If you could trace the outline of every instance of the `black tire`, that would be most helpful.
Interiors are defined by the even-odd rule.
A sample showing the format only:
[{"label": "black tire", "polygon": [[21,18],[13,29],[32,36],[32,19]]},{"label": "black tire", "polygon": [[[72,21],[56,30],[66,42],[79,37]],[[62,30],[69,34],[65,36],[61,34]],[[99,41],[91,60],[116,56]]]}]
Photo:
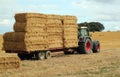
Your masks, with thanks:
[{"label": "black tire", "polygon": [[17,54],[18,56],[21,60],[25,60],[25,56],[26,58],[25,54],[21,54],[19,53]]},{"label": "black tire", "polygon": [[46,51],[45,54],[45,59],[47,59],[51,58],[51,51]]},{"label": "black tire", "polygon": [[100,42],[96,40],[94,41],[93,42],[93,49],[92,49],[94,53],[96,53],[100,52]]},{"label": "black tire", "polygon": [[35,56],[37,60],[44,60],[45,58],[45,52],[40,51],[42,52],[37,52],[36,51]]},{"label": "black tire", "polygon": [[86,42],[80,42],[79,44],[78,53],[87,54],[93,53],[92,52],[92,41],[88,38],[84,41]]}]

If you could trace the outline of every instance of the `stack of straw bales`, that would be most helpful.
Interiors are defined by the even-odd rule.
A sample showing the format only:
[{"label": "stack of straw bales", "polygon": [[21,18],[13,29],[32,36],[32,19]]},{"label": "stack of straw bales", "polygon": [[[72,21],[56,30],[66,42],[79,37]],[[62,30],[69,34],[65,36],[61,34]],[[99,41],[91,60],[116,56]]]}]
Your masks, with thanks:
[{"label": "stack of straw bales", "polygon": [[64,29],[64,47],[68,48],[71,47],[77,47],[78,45],[78,36],[77,38],[78,34],[78,30],[77,19],[75,16],[62,16],[62,18]]},{"label": "stack of straw bales", "polygon": [[26,51],[28,52],[40,50],[48,50],[54,48],[60,48],[67,47],[65,48],[73,47],[77,47],[78,45],[78,37],[77,39],[78,33],[77,18],[74,16],[66,16],[54,15],[50,15],[34,13],[20,13],[15,15],[15,19],[16,21],[14,25],[14,32],[9,32],[5,33],[3,37],[4,39],[4,44],[3,42],[4,48],[4,50],[21,51]]},{"label": "stack of straw bales", "polygon": [[46,15],[42,14],[32,13],[19,13],[21,14],[16,14],[15,17],[16,23],[15,21],[14,28],[14,32],[11,32],[5,33],[3,39],[4,37],[4,46],[5,50],[13,50],[18,51],[16,50],[25,51],[29,51],[42,50],[46,50],[47,48],[47,43],[46,39],[47,37],[47,33],[45,22],[46,24]]},{"label": "stack of straw bales", "polygon": [[59,15],[47,15],[47,20],[46,27],[47,25],[47,30],[48,38],[47,36],[48,43],[48,47],[49,49],[56,48],[63,48],[63,36],[62,38],[63,34],[63,30],[62,25],[61,16]]}]

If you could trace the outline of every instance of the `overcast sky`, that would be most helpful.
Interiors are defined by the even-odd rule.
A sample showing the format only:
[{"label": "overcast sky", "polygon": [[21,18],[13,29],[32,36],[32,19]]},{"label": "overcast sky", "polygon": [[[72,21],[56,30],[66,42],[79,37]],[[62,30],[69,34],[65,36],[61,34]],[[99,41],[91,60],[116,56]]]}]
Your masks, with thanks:
[{"label": "overcast sky", "polygon": [[53,14],[68,15],[73,15],[77,16],[78,20],[78,23],[85,22],[93,22],[91,21],[101,22],[105,27],[105,31],[112,30],[110,31],[120,30],[120,0],[0,0],[0,34],[10,31],[13,31],[13,25],[15,21],[14,18],[15,13],[28,12],[33,12],[49,14]]}]

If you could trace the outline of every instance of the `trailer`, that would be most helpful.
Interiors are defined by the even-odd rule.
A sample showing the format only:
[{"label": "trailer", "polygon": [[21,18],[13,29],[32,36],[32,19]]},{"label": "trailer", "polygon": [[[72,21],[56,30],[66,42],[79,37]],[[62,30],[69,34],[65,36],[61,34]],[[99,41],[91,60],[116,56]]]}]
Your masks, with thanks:
[{"label": "trailer", "polygon": [[22,59],[26,59],[24,58],[30,59],[34,57],[35,59],[40,60],[47,59],[51,57],[51,52],[65,51],[63,52],[66,54],[72,54],[76,53],[76,52],[80,54],[81,53],[88,54],[94,52],[100,52],[100,42],[96,40],[94,41],[92,41],[91,37],[90,39],[89,30],[86,26],[83,25],[83,27],[78,27],[77,23],[77,19],[75,16],[71,16],[65,15],[66,16],[54,15],[50,15],[34,13],[21,13],[15,15],[15,19],[16,21],[14,25],[14,32],[9,32],[4,34],[4,44],[3,42],[4,50],[8,53],[18,53],[18,56]]}]

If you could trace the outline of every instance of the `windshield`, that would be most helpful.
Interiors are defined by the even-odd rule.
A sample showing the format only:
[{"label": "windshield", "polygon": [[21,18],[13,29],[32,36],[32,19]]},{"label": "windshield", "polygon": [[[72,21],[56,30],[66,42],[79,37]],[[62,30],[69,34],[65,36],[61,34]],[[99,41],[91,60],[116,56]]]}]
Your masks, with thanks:
[{"label": "windshield", "polygon": [[79,29],[79,36],[89,36],[88,30],[85,28],[86,29],[83,28],[81,29]]}]

